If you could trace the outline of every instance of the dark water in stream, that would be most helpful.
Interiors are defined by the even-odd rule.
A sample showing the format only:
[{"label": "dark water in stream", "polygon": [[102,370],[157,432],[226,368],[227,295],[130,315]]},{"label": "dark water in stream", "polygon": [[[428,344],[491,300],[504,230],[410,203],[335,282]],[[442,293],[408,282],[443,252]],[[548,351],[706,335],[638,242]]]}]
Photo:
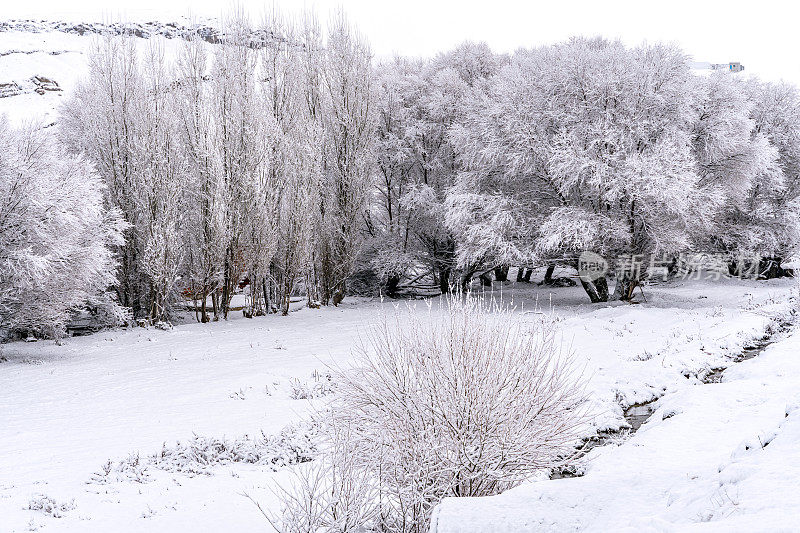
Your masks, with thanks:
[{"label": "dark water in stream", "polygon": [[[582,457],[595,447],[601,446],[629,438],[634,433],[646,422],[655,410],[654,404],[658,399],[654,399],[648,402],[633,405],[624,410],[624,417],[630,426],[630,428],[624,428],[618,431],[601,431],[595,436],[585,440],[578,453],[577,459]],[[550,479],[558,479],[574,477],[578,477],[582,475],[575,465],[567,465],[555,470],[550,474]]]},{"label": "dark water in stream", "polygon": [[[737,363],[754,358],[761,353],[770,345],[778,340],[779,335],[789,331],[794,323],[793,319],[788,321],[780,322],[776,330],[751,345],[744,348],[732,361]],[[705,383],[721,383],[723,374],[727,367],[711,369],[702,380]]]}]

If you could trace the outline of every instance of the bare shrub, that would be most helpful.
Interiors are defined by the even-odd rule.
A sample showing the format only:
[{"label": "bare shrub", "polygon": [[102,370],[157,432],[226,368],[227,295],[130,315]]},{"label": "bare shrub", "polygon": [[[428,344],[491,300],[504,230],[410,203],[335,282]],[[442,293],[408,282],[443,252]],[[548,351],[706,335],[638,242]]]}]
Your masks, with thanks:
[{"label": "bare shrub", "polygon": [[[253,500],[275,529],[282,533],[369,531],[378,529],[380,522],[380,497],[379,486],[375,481],[372,468],[365,468],[361,457],[351,453],[347,447],[350,441],[348,433],[336,430],[333,425],[327,427],[330,439],[326,453],[314,461],[293,472],[290,488],[278,487],[275,492],[282,504],[279,514],[268,512]],[[373,467],[378,463],[371,461]]]},{"label": "bare shrub", "polygon": [[[447,299],[441,309],[431,309],[430,313],[400,312],[380,322],[356,351],[356,368],[337,375],[338,395],[328,416],[331,440],[328,457],[283,496],[284,512],[295,519],[298,512],[313,524],[318,509],[325,509],[335,494],[348,494],[351,501],[360,501],[371,510],[357,510],[360,530],[416,532],[427,531],[432,509],[443,497],[482,496],[496,494],[525,480],[538,471],[562,465],[572,457],[585,419],[581,381],[568,355],[562,353],[550,321],[541,316],[531,323],[494,304],[466,297]],[[276,528],[282,531],[298,531],[280,520]],[[334,527],[328,531],[353,530]]]},{"label": "bare shrub", "polygon": [[133,481],[139,483],[147,483],[151,481],[151,477],[146,464],[141,459],[138,453],[131,453],[127,458],[113,463],[110,458],[106,463],[104,463],[99,471],[93,473],[88,483],[103,485],[123,481]]},{"label": "bare shrub", "polygon": [[315,370],[312,374],[314,384],[310,385],[295,378],[290,381],[290,387],[289,394],[290,398],[297,400],[304,399],[314,399],[323,397],[334,393],[336,388],[336,384],[331,373],[328,372],[323,374]]}]

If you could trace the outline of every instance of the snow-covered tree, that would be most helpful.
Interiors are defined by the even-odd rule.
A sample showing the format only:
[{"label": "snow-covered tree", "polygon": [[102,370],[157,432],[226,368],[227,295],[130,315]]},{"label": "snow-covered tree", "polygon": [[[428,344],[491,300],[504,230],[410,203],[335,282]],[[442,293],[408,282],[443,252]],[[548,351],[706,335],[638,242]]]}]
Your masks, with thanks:
[{"label": "snow-covered tree", "polygon": [[318,184],[319,205],[315,230],[315,277],[319,300],[324,304],[338,304],[345,296],[347,279],[353,271],[360,248],[361,232],[373,177],[374,151],[374,112],[375,100],[371,53],[368,44],[349,23],[343,14],[339,13],[330,21],[324,50],[318,53],[312,48],[308,50],[312,64],[319,60],[323,61],[318,80],[311,76],[309,90],[314,95],[318,90],[323,149],[323,163],[321,179]]},{"label": "snow-covered tree", "polygon": [[138,259],[149,290],[147,316],[154,322],[166,319],[176,298],[175,290],[183,260],[182,236],[180,232],[183,225],[185,164],[179,140],[172,87],[173,73],[165,61],[163,48],[152,42],[145,54],[142,67],[143,92],[135,97],[142,99],[138,130],[141,136],[138,140],[139,163],[135,199],[138,203],[138,213],[135,221],[142,246]]},{"label": "snow-covered tree", "polygon": [[[268,38],[261,50],[262,86],[266,144],[266,159],[272,193],[270,205],[272,221],[263,223],[262,230],[271,225],[272,236],[275,240],[271,271],[278,306],[283,314],[288,314],[290,298],[298,282],[310,274],[313,220],[312,197],[319,167],[318,146],[313,121],[309,116],[305,101],[306,79],[300,65],[304,64],[302,41],[294,25],[283,19],[276,11],[265,22],[264,33]],[[262,279],[260,286],[267,299],[266,279]]]},{"label": "snow-covered tree", "polygon": [[242,13],[236,13],[226,21],[224,29],[225,38],[213,50],[213,64],[211,72],[213,111],[216,118],[217,136],[215,148],[219,151],[225,194],[227,199],[225,216],[226,242],[222,268],[222,283],[221,308],[223,315],[227,319],[231,299],[248,266],[269,264],[261,257],[255,257],[253,248],[247,248],[247,240],[254,237],[247,232],[254,216],[260,215],[261,200],[273,192],[263,187],[266,176],[263,164],[265,160],[262,115],[260,111],[257,90],[257,51],[253,44],[251,27]]},{"label": "snow-covered tree", "polygon": [[400,58],[379,67],[381,94],[378,149],[378,201],[370,214],[370,231],[380,239],[374,262],[390,288],[397,285],[403,277],[418,277],[419,270],[432,272],[431,277],[444,292],[450,289],[452,272],[456,267],[454,230],[445,225],[446,195],[462,169],[452,145],[450,135],[452,127],[469,111],[466,105],[472,92],[497,70],[504,60],[493,54],[485,44],[464,43],[452,51],[429,60],[409,60]]},{"label": "snow-covered tree", "polygon": [[211,44],[196,39],[185,44],[174,65],[168,64],[156,43],[142,53],[132,38],[106,36],[90,58],[90,74],[63,109],[62,126],[72,150],[90,159],[106,182],[109,201],[121,210],[129,225],[120,254],[122,262],[117,287],[121,302],[141,318],[156,321],[166,317],[179,289],[199,303],[198,320],[209,320],[206,303],[210,295],[215,318],[227,317],[231,298],[240,285],[249,283],[246,315],[264,314],[273,298],[286,313],[290,296],[304,279],[309,302],[338,303],[343,297],[360,248],[361,231],[372,182],[374,131],[374,92],[370,48],[341,15],[332,20],[326,39],[312,16],[298,33],[274,11],[260,28],[253,28],[244,14],[237,11],[225,20],[218,42]]},{"label": "snow-covered tree", "polygon": [[[798,243],[799,236],[797,191],[787,187],[787,174],[792,172],[791,139],[780,132],[781,127],[774,122],[776,104],[785,107],[779,113],[789,123],[792,119],[791,99],[788,93],[776,99],[783,103],[769,102],[778,95],[766,96],[768,90],[755,90],[756,81],[745,82],[720,74],[697,80],[698,90],[695,120],[692,133],[697,164],[702,179],[701,190],[707,199],[705,204],[715,206],[709,228],[696,239],[700,246],[729,255],[732,272],[754,269],[765,256],[783,255]],[[767,131],[774,131],[775,143],[768,136]],[[781,137],[786,140],[779,146]]]},{"label": "snow-covered tree", "polygon": [[86,160],[69,154],[58,144],[54,133],[30,126],[14,130],[3,115],[0,119],[0,327],[15,331],[32,331],[51,336],[61,335],[71,314],[86,305],[101,305],[118,317],[123,316],[114,300],[105,292],[114,282],[117,262],[112,249],[121,244],[124,224],[118,211],[108,208],[104,199],[105,185]]},{"label": "snow-covered tree", "polygon": [[368,254],[387,294],[391,296],[395,295],[402,279],[414,266],[415,260],[409,210],[403,206],[401,200],[411,183],[414,164],[412,155],[413,111],[407,100],[406,83],[419,68],[421,63],[398,59],[393,62],[379,66],[376,73],[377,94],[376,163],[375,196],[371,200],[366,222]]},{"label": "snow-covered tree", "polygon": [[783,83],[766,83],[752,78],[746,82],[744,89],[753,105],[750,116],[754,123],[753,135],[757,139],[763,136],[777,152],[777,162],[783,177],[782,184],[770,186],[759,181],[750,191],[751,203],[757,202],[760,197],[763,207],[750,215],[763,226],[765,235],[758,246],[750,250],[771,256],[784,257],[796,251],[800,240],[800,95],[794,85]]},{"label": "snow-covered tree", "polygon": [[109,203],[121,211],[128,226],[125,232],[125,242],[118,251],[120,266],[116,287],[120,304],[131,309],[136,317],[145,316],[149,307],[147,294],[139,261],[141,246],[139,230],[136,224],[139,204],[137,196],[140,164],[137,133],[140,122],[143,84],[140,74],[135,45],[132,38],[107,37],[99,41],[89,57],[89,76],[76,87],[71,98],[61,109],[60,125],[67,143],[73,152],[83,154],[95,167],[105,183]]},{"label": "snow-covered tree", "polygon": [[[674,47],[659,45],[627,49],[620,43],[594,39],[574,39],[567,43],[519,52],[494,80],[452,135],[465,169],[449,206],[450,225],[456,225],[475,209],[475,194],[491,197],[490,208],[504,210],[508,216],[480,216],[481,226],[464,228],[468,250],[460,255],[463,261],[484,254],[500,253],[498,260],[519,257],[574,257],[585,249],[608,256],[672,253],[689,247],[695,226],[706,218],[690,133],[694,107],[694,83],[684,56]],[[624,268],[619,272],[616,296],[628,299],[637,280],[634,272]],[[605,278],[582,282],[593,302],[609,298]],[[518,232],[511,220],[528,227]]]},{"label": "snow-covered tree", "polygon": [[177,76],[179,83],[176,90],[177,104],[176,120],[185,162],[184,183],[186,209],[183,230],[185,256],[184,273],[184,289],[199,303],[198,320],[205,323],[209,320],[207,301],[210,296],[216,317],[219,311],[217,290],[221,285],[221,269],[227,241],[226,220],[225,215],[228,201],[222,177],[221,164],[217,143],[216,118],[213,113],[209,80],[209,55],[206,43],[197,37],[184,45],[180,52],[177,63]]},{"label": "snow-covered tree", "polygon": [[177,145],[177,135],[171,86],[172,78],[162,50],[153,42],[140,59],[133,37],[108,36],[99,41],[90,58],[89,77],[77,87],[72,98],[62,107],[61,129],[72,151],[83,154],[95,167],[105,182],[108,202],[122,212],[127,226],[124,243],[119,251],[121,265],[116,286],[121,304],[132,309],[135,317],[155,322],[166,318],[175,295],[175,287],[182,257],[181,239],[178,233],[182,223],[183,160]]}]

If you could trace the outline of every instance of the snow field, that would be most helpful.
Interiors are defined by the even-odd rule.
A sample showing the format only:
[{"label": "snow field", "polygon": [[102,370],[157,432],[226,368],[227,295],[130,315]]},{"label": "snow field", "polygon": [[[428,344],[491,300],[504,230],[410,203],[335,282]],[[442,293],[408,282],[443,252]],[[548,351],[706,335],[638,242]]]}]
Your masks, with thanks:
[{"label": "snow field", "polygon": [[[292,400],[298,384],[312,389],[328,365],[347,365],[353,345],[381,313],[405,302],[350,299],[337,309],[304,309],[286,316],[177,326],[171,331],[135,328],[67,339],[62,346],[45,341],[4,345],[0,378],[0,531],[25,531],[30,525],[50,531],[268,530],[267,522],[245,493],[269,509],[278,505],[270,486],[287,479],[288,468],[274,472],[272,465],[230,461],[207,469],[211,475],[164,470],[148,465],[146,483],[122,476],[107,483],[89,483],[108,461],[124,462],[138,454],[140,460],[195,438],[235,440],[277,434],[285,427],[303,419],[324,400]],[[631,440],[619,447],[602,447],[589,454],[586,477],[525,485],[494,499],[501,502],[518,502],[538,521],[537,508],[557,529],[603,515],[602,509],[616,509],[622,522],[650,516],[649,506],[674,495],[680,499],[659,519],[692,522],[704,499],[714,495],[713,484],[695,483],[699,488],[689,491],[674,476],[693,465],[705,481],[745,437],[756,438],[751,428],[786,408],[779,399],[742,422],[743,431],[732,431],[739,412],[734,403],[716,425],[731,430],[725,440],[705,440],[699,428],[711,427],[716,414],[686,416],[702,398],[717,398],[711,391],[734,387],[732,368],[719,386],[699,384],[705,369],[730,365],[732,356],[763,335],[789,311],[793,284],[785,279],[769,282],[684,282],[646,289],[648,304],[602,307],[580,304],[580,288],[548,289],[523,285],[503,289],[503,298],[534,321],[540,312],[553,313],[565,344],[585,366],[588,392],[596,418],[586,433],[623,427],[622,407],[661,396],[656,413]],[[489,510],[483,502],[446,500],[438,519],[442,528],[450,517],[476,517]],[[72,509],[54,514],[28,508],[31,501],[45,497]],[[633,496],[639,490],[649,494],[654,484],[658,490],[639,504]],[[486,524],[475,518],[448,530]],[[751,402],[758,403],[760,386],[751,389]],[[411,302],[419,312],[429,312],[424,302]],[[666,410],[682,413],[660,421]],[[757,484],[759,475],[744,481]],[[686,425],[678,434],[673,426]]]}]

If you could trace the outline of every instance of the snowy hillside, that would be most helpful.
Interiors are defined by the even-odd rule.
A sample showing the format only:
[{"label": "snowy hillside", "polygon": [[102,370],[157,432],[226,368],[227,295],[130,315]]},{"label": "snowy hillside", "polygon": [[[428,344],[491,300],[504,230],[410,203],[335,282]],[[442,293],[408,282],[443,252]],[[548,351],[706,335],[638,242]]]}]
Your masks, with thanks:
[{"label": "snowy hillside", "polygon": [[18,124],[28,121],[40,121],[47,126],[56,120],[59,106],[76,84],[88,71],[88,54],[101,36],[112,35],[130,35],[137,38],[137,45],[142,49],[152,45],[163,46],[167,56],[174,56],[179,46],[191,35],[197,35],[208,42],[214,42],[218,37],[218,30],[209,24],[201,23],[194,24],[153,22],[104,24],[100,23],[75,23],[44,21],[0,21],[0,114],[7,114],[12,123]]}]

